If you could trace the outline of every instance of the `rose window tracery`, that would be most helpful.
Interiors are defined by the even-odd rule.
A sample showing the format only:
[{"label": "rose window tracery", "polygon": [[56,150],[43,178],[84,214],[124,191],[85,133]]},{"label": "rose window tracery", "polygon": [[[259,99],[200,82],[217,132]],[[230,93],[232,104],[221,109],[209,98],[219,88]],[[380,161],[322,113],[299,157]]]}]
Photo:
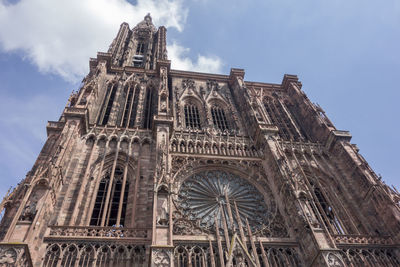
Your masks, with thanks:
[{"label": "rose window tracery", "polygon": [[261,194],[255,187],[245,180],[234,174],[223,171],[214,170],[212,171],[207,171],[195,174],[183,182],[180,188],[177,199],[177,204],[183,216],[192,221],[196,221],[200,227],[206,230],[214,231],[216,220],[220,230],[224,228],[224,221],[230,230],[234,227],[238,227],[238,213],[242,224],[245,229],[247,219],[252,230],[257,230],[269,224],[272,218],[271,207],[267,207],[264,198]]}]

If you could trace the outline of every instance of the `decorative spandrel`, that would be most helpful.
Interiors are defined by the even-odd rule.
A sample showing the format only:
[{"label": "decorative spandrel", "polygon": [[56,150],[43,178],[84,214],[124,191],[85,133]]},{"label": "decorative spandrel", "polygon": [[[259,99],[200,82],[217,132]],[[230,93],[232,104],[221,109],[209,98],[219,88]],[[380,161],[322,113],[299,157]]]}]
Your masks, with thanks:
[{"label": "decorative spandrel", "polygon": [[246,218],[252,230],[257,230],[262,228],[269,224],[273,216],[265,203],[264,198],[256,188],[245,180],[233,174],[227,172],[214,170],[216,171],[207,171],[196,174],[184,181],[180,188],[177,200],[178,206],[183,215],[188,219],[192,221],[197,221],[200,227],[206,230],[215,231],[215,221],[217,220],[218,229],[223,229],[225,221],[229,230],[238,226],[238,213],[243,227],[246,226]]}]

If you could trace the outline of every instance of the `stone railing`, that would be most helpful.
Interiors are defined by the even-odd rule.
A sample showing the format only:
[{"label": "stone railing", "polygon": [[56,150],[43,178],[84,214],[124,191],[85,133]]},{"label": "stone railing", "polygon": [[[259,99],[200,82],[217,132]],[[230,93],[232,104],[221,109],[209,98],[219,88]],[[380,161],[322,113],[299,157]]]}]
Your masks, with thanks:
[{"label": "stone railing", "polygon": [[262,152],[254,147],[253,142],[247,137],[234,135],[213,129],[214,130],[209,130],[210,133],[203,132],[198,130],[175,132],[171,138],[170,145],[170,152],[174,153],[193,154],[208,154],[222,156],[245,157],[262,157]]},{"label": "stone railing", "polygon": [[358,235],[334,235],[333,237],[336,243],[340,245],[354,245],[358,246],[363,245],[363,246],[368,245],[382,245],[387,246],[394,245],[394,243],[391,237],[389,236],[378,236]]},{"label": "stone railing", "polygon": [[113,238],[124,239],[137,239],[146,240],[151,238],[150,229],[131,228],[117,227],[109,227],[87,226],[50,226],[50,231],[47,237],[50,238],[90,238],[88,239],[96,238],[109,239],[107,238],[115,239]]},{"label": "stone railing", "polygon": [[85,116],[87,111],[86,110],[85,108],[71,107],[66,107],[64,110],[64,115],[77,116],[81,117]]}]

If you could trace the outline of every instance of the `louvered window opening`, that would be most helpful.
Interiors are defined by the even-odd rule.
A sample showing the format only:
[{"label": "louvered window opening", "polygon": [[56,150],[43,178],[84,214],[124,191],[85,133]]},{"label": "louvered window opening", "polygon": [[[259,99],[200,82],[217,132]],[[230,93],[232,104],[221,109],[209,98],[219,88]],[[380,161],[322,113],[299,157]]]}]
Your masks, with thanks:
[{"label": "louvered window opening", "polygon": [[224,110],[218,107],[213,107],[211,110],[213,122],[214,125],[222,131],[227,130],[229,129],[228,124]]},{"label": "louvered window opening", "polygon": [[187,128],[192,128],[201,129],[200,120],[200,118],[197,106],[193,105],[186,105],[184,106],[185,120],[185,124]]},{"label": "louvered window opening", "polygon": [[144,60],[144,56],[146,49],[146,44],[142,43],[138,43],[136,50],[136,54],[133,57],[133,66],[136,67],[142,67],[143,65]]},{"label": "louvered window opening", "polygon": [[282,139],[298,141],[301,137],[300,136],[296,130],[287,114],[280,103],[277,101],[270,99],[268,99],[268,100],[264,102],[264,105],[268,114],[271,119],[273,124],[274,124],[278,127],[279,131],[279,135]]}]

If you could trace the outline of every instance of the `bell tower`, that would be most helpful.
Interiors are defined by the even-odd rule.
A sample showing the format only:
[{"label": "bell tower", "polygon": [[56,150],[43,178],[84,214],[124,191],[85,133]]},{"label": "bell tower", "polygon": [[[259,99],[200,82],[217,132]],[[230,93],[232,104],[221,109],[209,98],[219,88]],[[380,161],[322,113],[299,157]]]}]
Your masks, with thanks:
[{"label": "bell tower", "polygon": [[325,266],[329,267],[374,266],[400,266],[400,193],[383,183],[360,154],[349,132],[337,129],[322,109],[308,99],[297,76],[285,74],[280,84],[246,81],[244,69],[232,68],[229,75],[173,70],[167,56],[165,26],[155,28],[149,14],[131,30],[127,23],[122,23],[118,33],[107,52],[100,52],[89,61],[90,70],[78,91],[71,95],[58,121],[48,121],[46,143],[25,179],[6,195],[0,205],[0,266],[69,267],[73,266],[198,267],[238,267]]},{"label": "bell tower", "polygon": [[162,26],[157,30],[153,24],[150,14],[146,14],[144,20],[139,23],[130,31],[128,23],[122,23],[116,38],[113,41],[108,51],[108,53],[112,54],[114,65],[123,67],[128,66],[132,66],[136,68],[141,68],[149,70],[152,70],[156,68],[157,59],[167,59],[166,38],[166,28]]}]

